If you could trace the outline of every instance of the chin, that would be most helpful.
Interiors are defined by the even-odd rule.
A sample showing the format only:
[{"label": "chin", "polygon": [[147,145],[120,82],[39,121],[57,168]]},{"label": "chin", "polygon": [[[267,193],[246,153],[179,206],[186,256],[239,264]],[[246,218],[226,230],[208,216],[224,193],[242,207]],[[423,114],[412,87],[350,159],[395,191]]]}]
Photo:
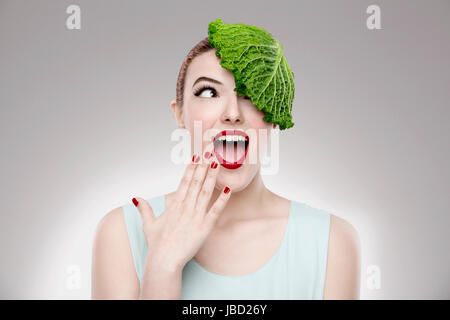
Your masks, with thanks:
[{"label": "chin", "polygon": [[232,170],[224,168],[221,168],[221,172],[218,175],[216,181],[216,187],[220,188],[224,188],[226,185],[230,188],[233,193],[239,192],[245,189],[251,182],[255,176],[257,172],[257,167],[256,170],[252,170],[251,166],[245,163],[242,167],[237,170]]}]

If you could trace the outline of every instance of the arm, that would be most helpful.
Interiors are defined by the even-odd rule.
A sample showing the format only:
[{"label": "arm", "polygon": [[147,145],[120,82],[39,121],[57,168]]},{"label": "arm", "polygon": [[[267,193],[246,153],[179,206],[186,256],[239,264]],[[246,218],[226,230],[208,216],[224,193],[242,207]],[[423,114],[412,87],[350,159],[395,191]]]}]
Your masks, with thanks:
[{"label": "arm", "polygon": [[92,259],[91,291],[92,299],[137,299],[139,294],[139,281],[135,269],[125,224],[122,208],[119,207],[109,212],[102,218],[97,227],[94,240]]},{"label": "arm", "polygon": [[327,267],[324,294],[324,299],[359,299],[360,295],[360,243],[359,236],[355,228],[345,220],[331,214],[330,221],[330,230],[327,261]]}]

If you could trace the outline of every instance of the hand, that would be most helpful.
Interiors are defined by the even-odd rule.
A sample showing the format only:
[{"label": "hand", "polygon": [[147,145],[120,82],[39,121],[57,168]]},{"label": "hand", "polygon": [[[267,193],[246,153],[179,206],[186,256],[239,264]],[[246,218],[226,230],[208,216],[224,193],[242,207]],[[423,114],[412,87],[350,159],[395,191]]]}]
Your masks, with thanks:
[{"label": "hand", "polygon": [[205,240],[212,230],[219,215],[225,206],[231,195],[229,188],[225,187],[207,212],[207,208],[215,186],[217,175],[221,167],[213,154],[208,160],[204,158],[201,164],[193,162],[187,166],[183,177],[176,192],[175,198],[166,210],[156,218],[151,207],[148,202],[141,198],[137,198],[138,202],[137,206],[143,220],[143,230],[147,241],[148,249],[147,262],[155,266],[165,266],[179,270],[183,268],[186,263],[195,256]]}]

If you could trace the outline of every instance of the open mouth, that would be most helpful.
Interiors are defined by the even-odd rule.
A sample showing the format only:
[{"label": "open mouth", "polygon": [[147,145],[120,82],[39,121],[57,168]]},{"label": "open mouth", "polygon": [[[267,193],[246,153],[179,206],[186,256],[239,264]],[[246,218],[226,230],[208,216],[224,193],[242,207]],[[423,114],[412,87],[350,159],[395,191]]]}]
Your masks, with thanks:
[{"label": "open mouth", "polygon": [[238,130],[223,130],[217,134],[214,138],[214,150],[217,158],[220,164],[224,167],[228,169],[236,169],[242,166],[247,155],[249,142],[249,137],[244,131]]}]

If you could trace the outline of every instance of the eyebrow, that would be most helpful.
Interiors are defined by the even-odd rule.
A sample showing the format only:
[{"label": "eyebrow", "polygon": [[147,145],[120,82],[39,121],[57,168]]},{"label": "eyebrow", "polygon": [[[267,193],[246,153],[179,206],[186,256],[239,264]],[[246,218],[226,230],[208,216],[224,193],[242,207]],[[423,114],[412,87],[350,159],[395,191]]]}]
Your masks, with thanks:
[{"label": "eyebrow", "polygon": [[195,84],[201,81],[209,81],[217,84],[224,85],[221,82],[212,78],[207,77],[203,76],[201,77],[200,77],[194,82],[193,86],[194,88]]}]

